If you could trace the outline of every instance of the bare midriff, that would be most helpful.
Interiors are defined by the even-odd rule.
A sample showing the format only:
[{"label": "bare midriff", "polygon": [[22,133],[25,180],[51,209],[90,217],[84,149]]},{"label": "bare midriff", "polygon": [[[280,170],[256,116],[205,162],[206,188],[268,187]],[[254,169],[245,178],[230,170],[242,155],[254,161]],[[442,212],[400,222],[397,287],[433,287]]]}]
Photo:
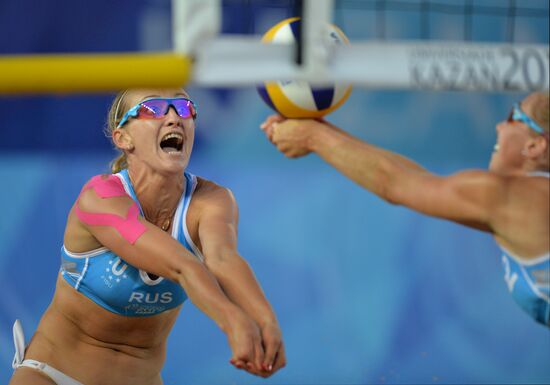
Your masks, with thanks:
[{"label": "bare midriff", "polygon": [[45,363],[87,385],[114,385],[121,384],[144,385],[162,385],[160,374],[166,355],[166,340],[182,306],[153,316],[145,317],[127,317],[113,313],[101,307],[74,289],[59,276],[57,281],[55,294],[52,302],[44,314],[25,354],[25,359],[34,359]]}]

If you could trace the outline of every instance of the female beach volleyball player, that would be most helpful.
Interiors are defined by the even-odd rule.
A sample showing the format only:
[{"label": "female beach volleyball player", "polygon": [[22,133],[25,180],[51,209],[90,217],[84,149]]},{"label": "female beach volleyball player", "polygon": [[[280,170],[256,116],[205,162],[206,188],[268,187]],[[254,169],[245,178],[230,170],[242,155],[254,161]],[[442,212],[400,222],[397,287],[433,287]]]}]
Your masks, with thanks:
[{"label": "female beach volleyball player", "polygon": [[277,115],[270,116],[261,126],[272,143],[288,157],[295,158],[314,152],[345,175],[388,202],[406,206],[421,213],[454,221],[473,228],[492,233],[503,252],[502,260],[505,272],[505,279],[509,289],[518,304],[538,322],[550,326],[550,266],[549,213],[550,207],[549,186],[549,93],[532,93],[513,107],[507,119],[496,125],[497,140],[488,171],[468,170],[444,178],[431,174],[415,163],[399,155],[376,147],[356,139],[338,128],[327,123],[314,120],[287,120]]},{"label": "female beach volleyball player", "polygon": [[185,172],[193,146],[196,114],[195,105],[183,90],[134,90],[121,93],[114,100],[109,113],[109,127],[113,142],[122,153],[112,164],[112,174],[95,176],[86,183],[68,215],[62,250],[62,264],[53,301],[43,316],[26,352],[19,323],[13,326],[16,343],[15,371],[10,384],[44,384],[77,385],[109,384],[162,385],[160,373],[165,359],[167,337],[187,296],[225,332],[232,352],[231,364],[265,378],[285,365],[285,356],[281,333],[276,317],[248,265],[237,252],[237,206],[231,193],[214,183]]}]

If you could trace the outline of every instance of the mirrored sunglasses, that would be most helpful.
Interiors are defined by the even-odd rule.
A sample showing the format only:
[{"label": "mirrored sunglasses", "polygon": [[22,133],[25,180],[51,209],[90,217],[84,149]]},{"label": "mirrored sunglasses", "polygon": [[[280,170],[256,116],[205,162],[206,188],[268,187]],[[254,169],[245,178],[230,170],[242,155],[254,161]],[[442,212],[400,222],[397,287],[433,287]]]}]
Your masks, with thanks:
[{"label": "mirrored sunglasses", "polygon": [[524,123],[536,132],[540,134],[544,135],[545,133],[544,129],[540,127],[537,123],[521,110],[519,103],[515,103],[512,108],[508,116],[507,120],[509,123],[517,121]]},{"label": "mirrored sunglasses", "polygon": [[122,127],[130,118],[143,119],[159,119],[163,117],[167,114],[170,107],[173,107],[174,109],[181,118],[191,118],[196,119],[197,115],[197,109],[195,104],[192,100],[181,97],[176,98],[157,98],[149,99],[139,103],[128,110],[121,120],[117,127]]}]

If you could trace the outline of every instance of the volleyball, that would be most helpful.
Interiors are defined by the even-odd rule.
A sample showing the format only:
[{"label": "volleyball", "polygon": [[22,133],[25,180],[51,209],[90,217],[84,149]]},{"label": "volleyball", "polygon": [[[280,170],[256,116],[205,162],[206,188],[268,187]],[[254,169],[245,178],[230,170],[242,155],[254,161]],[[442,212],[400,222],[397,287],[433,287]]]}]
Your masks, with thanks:
[{"label": "volleyball", "polygon": [[[258,87],[258,92],[266,104],[281,115],[288,118],[320,118],[330,113],[338,108],[344,103],[351,93],[351,85],[340,83],[322,87],[314,87],[305,81],[271,81]],[[262,38],[263,43],[286,44],[295,42],[297,37],[298,25],[301,21],[297,16],[280,22],[267,31]],[[329,41],[333,44],[349,44],[349,40],[339,28],[333,24],[329,24],[325,30]]]}]

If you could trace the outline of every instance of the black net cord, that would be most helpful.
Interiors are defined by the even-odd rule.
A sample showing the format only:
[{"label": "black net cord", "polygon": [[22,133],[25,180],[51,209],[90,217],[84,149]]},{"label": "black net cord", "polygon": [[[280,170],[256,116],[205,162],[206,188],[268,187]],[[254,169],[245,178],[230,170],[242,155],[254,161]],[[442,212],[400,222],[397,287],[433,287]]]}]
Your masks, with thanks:
[{"label": "black net cord", "polygon": [[509,0],[508,11],[507,36],[507,40],[510,42],[514,42],[515,38],[515,22],[517,11],[516,5],[516,1],[514,0]]},{"label": "black net cord", "polygon": [[303,0],[294,0],[293,11],[294,16],[301,18],[300,23],[297,23],[297,37],[295,49],[295,61],[298,66],[301,66],[303,61],[303,25],[306,21],[304,19],[304,13]]}]

